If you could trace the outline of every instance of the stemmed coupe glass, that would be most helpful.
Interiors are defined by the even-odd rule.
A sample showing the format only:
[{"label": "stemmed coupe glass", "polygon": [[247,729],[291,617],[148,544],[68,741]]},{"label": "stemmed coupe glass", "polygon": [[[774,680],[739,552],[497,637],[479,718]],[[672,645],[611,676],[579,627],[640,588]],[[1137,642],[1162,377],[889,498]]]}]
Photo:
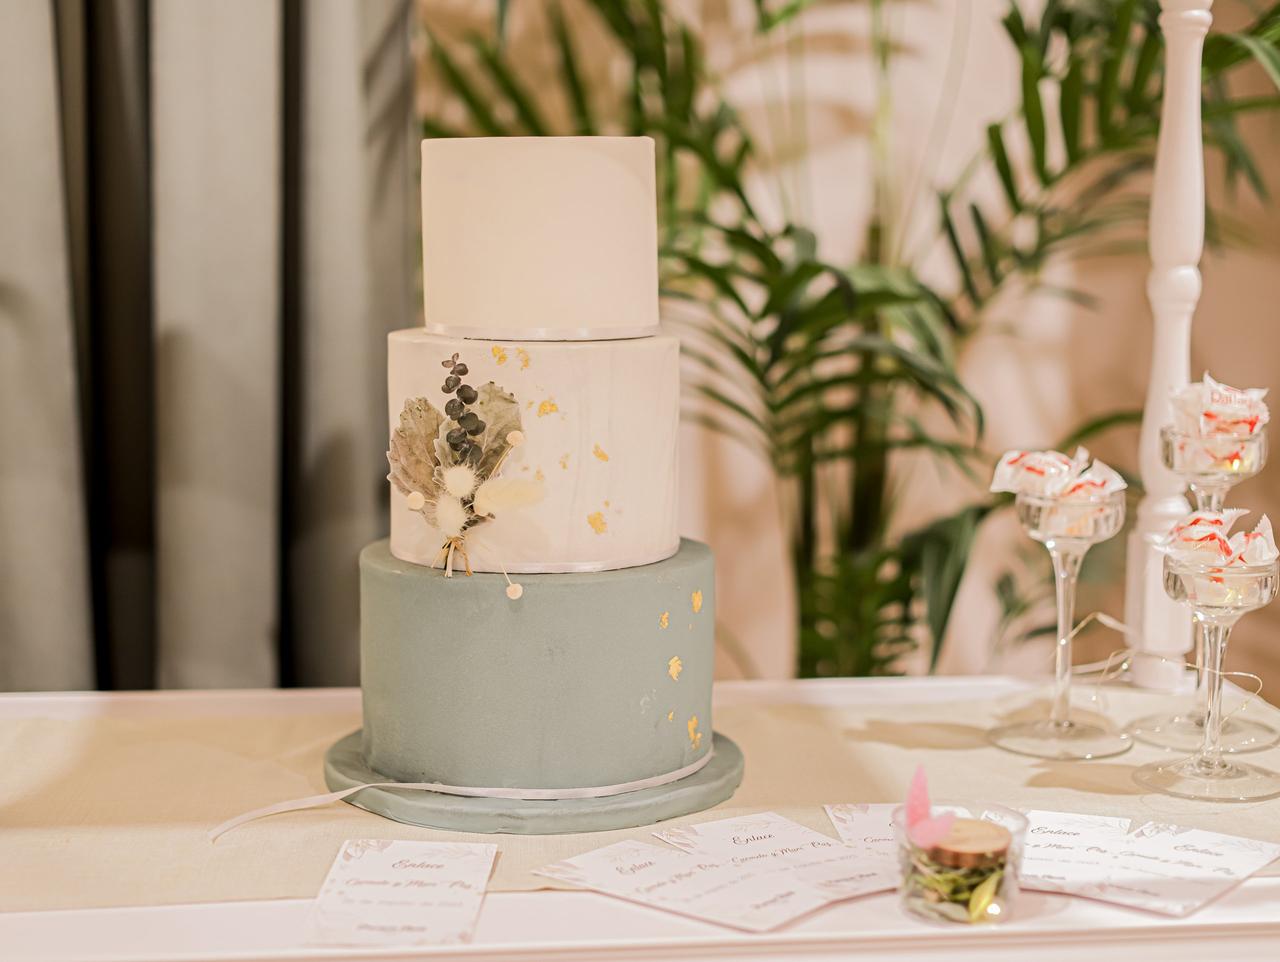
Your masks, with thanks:
[{"label": "stemmed coupe glass", "polygon": [[1111,538],[1122,528],[1125,514],[1125,495],[1123,490],[1080,498],[1018,493],[1015,501],[1019,521],[1031,538],[1044,544],[1053,562],[1057,603],[1057,635],[1054,688],[1049,717],[1038,721],[1011,723],[989,730],[988,739],[998,747],[1019,754],[1052,759],[1091,759],[1119,754],[1132,747],[1132,739],[1123,732],[1072,719],[1070,709],[1071,659],[1074,603],[1079,571],[1085,554],[1091,546]]},{"label": "stemmed coupe glass", "polygon": [[1164,586],[1169,597],[1189,605],[1202,637],[1208,697],[1201,749],[1191,758],[1145,765],[1134,773],[1134,780],[1145,788],[1184,798],[1218,801],[1254,801],[1280,796],[1280,773],[1224,757],[1220,739],[1222,720],[1223,663],[1231,629],[1243,614],[1259,609],[1272,601],[1276,595],[1280,566],[1275,560],[1254,564],[1214,564],[1167,555],[1164,560]]},{"label": "stemmed coupe glass", "polygon": [[[1233,486],[1261,471],[1267,460],[1268,449],[1266,434],[1260,431],[1247,436],[1193,437],[1166,425],[1160,432],[1161,455],[1164,466],[1184,481],[1194,497],[1197,512],[1222,512],[1226,496]],[[1203,746],[1208,708],[1208,680],[1201,620],[1193,618],[1193,632],[1198,674],[1194,708],[1174,714],[1164,712],[1142,717],[1129,725],[1128,732],[1145,743],[1182,752],[1192,752]],[[1220,750],[1225,753],[1259,751],[1280,742],[1280,732],[1260,722],[1237,718],[1223,720],[1219,741]]]}]

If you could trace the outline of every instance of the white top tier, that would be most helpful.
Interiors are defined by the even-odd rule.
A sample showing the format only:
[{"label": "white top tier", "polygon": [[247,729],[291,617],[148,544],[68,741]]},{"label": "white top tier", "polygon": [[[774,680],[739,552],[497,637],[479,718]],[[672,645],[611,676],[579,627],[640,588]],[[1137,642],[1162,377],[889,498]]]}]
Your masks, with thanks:
[{"label": "white top tier", "polygon": [[599,340],[647,336],[658,332],[657,238],[653,140],[646,137],[505,137],[425,140],[422,144],[422,193],[425,319],[427,332],[460,337],[505,340]]}]

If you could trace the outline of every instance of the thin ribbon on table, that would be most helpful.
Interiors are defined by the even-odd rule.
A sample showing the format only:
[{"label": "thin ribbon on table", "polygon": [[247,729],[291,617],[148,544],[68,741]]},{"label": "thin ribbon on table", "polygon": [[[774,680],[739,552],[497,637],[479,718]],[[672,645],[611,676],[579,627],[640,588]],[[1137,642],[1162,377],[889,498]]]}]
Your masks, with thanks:
[{"label": "thin ribbon on table", "polygon": [[661,786],[692,775],[708,764],[714,754],[714,746],[706,754],[688,765],[669,773],[607,786],[561,789],[484,788],[458,786],[429,782],[383,782],[363,783],[342,790],[279,802],[239,815],[220,824],[206,834],[211,843],[222,835],[247,822],[267,816],[319,807],[339,801],[368,788],[390,788],[400,790],[423,791],[467,797],[519,800],[565,800],[609,797]]},{"label": "thin ribbon on table", "polygon": [[[1102,684],[1121,675],[1130,668],[1131,662],[1140,659],[1151,659],[1164,664],[1178,664],[1184,667],[1190,667],[1185,659],[1168,657],[1127,647],[1112,651],[1104,660],[1073,667],[1072,675],[1088,675],[1097,673],[1098,677],[1090,689],[1089,701],[1097,705],[1105,714],[1105,700],[1102,695]],[[1225,680],[1249,680],[1253,691],[1244,690],[1245,698],[1236,708],[1221,715],[1224,721],[1245,710],[1255,699],[1259,699],[1264,686],[1261,677],[1251,672],[1234,671],[1220,672],[1207,667],[1199,667],[1201,671],[1211,674],[1219,674]],[[1101,611],[1094,611],[1079,621],[1069,635],[1072,639],[1091,623],[1095,621],[1127,637],[1138,633],[1119,620]]]}]

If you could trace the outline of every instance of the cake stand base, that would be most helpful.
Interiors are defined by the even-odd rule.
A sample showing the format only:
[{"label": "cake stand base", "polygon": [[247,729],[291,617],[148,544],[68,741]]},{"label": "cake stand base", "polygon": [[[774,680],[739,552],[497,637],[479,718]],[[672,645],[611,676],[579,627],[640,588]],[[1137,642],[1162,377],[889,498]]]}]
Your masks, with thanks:
[{"label": "cake stand base", "polygon": [[[707,809],[729,798],[742,780],[744,765],[743,753],[733,741],[718,733],[713,734],[714,757],[695,774],[665,785],[604,798],[556,800],[519,800],[463,797],[418,790],[400,790],[393,788],[367,788],[347,798],[348,803],[393,820],[413,825],[470,833],[541,834],[568,834],[611,830],[641,826]],[[330,789],[337,792],[360,784],[389,780],[369,767],[361,751],[361,731],[356,731],[333,744],[325,755],[325,780]]]},{"label": "cake stand base", "polygon": [[1160,762],[1144,765],[1133,773],[1133,780],[1144,788],[1176,797],[1215,802],[1253,802],[1280,797],[1280,773],[1234,760],[1214,763],[1198,757],[1172,762]]},{"label": "cake stand base", "polygon": [[987,731],[988,740],[998,747],[1017,754],[1055,760],[1083,760],[1114,756],[1129,750],[1133,743],[1129,735],[1091,724],[1072,722],[1056,725],[1047,720],[1007,724]]},{"label": "cake stand base", "polygon": [[[1193,754],[1203,747],[1205,736],[1205,716],[1197,711],[1180,715],[1149,715],[1135,721],[1127,728],[1128,733],[1141,742],[1174,751]],[[1262,723],[1244,719],[1227,718],[1222,721],[1219,745],[1220,751],[1227,754],[1256,752],[1272,747],[1280,741],[1280,732]]]}]

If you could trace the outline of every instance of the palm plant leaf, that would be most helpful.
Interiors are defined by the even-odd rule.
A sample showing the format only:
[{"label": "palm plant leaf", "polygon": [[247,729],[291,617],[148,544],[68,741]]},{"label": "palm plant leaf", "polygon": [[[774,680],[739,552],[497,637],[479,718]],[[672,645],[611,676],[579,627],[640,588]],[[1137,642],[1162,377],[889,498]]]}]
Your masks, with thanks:
[{"label": "palm plant leaf", "polygon": [[561,83],[565,90],[574,118],[574,133],[580,135],[595,135],[599,129],[595,119],[594,112],[584,84],[577,54],[561,8],[558,3],[549,8],[549,20],[559,57]]},{"label": "palm plant leaf", "polygon": [[479,60],[496,86],[506,97],[527,134],[535,136],[545,136],[550,130],[529,93],[516,77],[497,47],[481,38],[473,37],[470,42]]},{"label": "palm plant leaf", "polygon": [[923,597],[926,624],[930,641],[930,669],[935,669],[940,656],[950,616],[979,524],[993,508],[989,503],[967,506],[956,513],[933,522],[904,539],[902,553],[914,563],[907,566],[908,570],[918,571],[919,589]]},{"label": "palm plant leaf", "polygon": [[[1096,212],[1129,192],[1137,175],[1149,169],[1159,128],[1164,42],[1158,23],[1158,0],[1099,0],[1093,3],[1046,3],[1038,21],[1029,24],[1013,2],[1002,24],[1021,57],[1022,102],[1016,115],[989,127],[984,151],[959,182],[940,191],[940,229],[959,281],[951,300],[954,309],[970,323],[1014,278],[1023,279],[1040,271],[1051,256],[1064,250],[1066,241],[1086,236],[1091,240],[1143,223],[1146,203],[1111,206],[1107,217]],[[1225,81],[1229,74],[1254,62],[1280,91],[1280,3],[1271,3],[1242,32],[1211,35],[1206,41],[1203,64],[1205,144],[1223,155],[1228,183],[1242,178],[1258,196],[1265,197],[1265,183],[1236,126],[1236,118],[1247,111],[1276,109],[1276,97],[1250,98],[1233,94]],[[1030,144],[1036,185],[1020,183],[1006,147],[1007,136],[1015,133]],[[991,170],[1004,190],[1001,204],[969,197],[971,181],[984,165]],[[1061,133],[1065,156],[1055,165],[1047,160],[1048,103],[1056,103],[1055,123]],[[1031,243],[1018,248],[1011,241],[1016,222],[1035,226]],[[968,209],[970,230],[962,231],[954,220],[954,205],[961,203]],[[1043,95],[1045,86],[1055,88],[1053,97]],[[1084,128],[1088,116],[1094,119],[1092,131]]]}]

